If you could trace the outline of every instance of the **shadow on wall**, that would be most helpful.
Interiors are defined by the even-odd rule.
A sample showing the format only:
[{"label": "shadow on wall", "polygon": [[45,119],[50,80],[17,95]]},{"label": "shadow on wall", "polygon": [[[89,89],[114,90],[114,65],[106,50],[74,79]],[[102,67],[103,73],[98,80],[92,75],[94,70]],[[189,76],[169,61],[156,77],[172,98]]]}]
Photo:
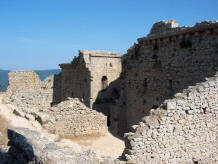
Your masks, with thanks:
[{"label": "shadow on wall", "polygon": [[[92,107],[94,110],[104,113],[108,118],[108,126],[110,127],[111,131],[121,136],[126,132],[132,131],[131,126],[139,123],[143,117],[149,115],[150,110],[158,108],[166,99],[170,99],[177,93],[181,93],[182,91],[190,86],[194,86],[198,83],[204,82],[205,78],[214,76],[218,70],[218,34],[215,29],[212,29],[208,26],[206,30],[196,31],[189,29],[189,31],[173,33],[171,35],[160,38],[158,34],[154,39],[147,37],[142,40],[139,39],[139,43],[134,45],[122,59],[122,71],[120,77],[106,87],[107,83],[107,77],[103,77],[98,80],[102,83],[102,89],[99,93]],[[64,72],[63,72],[65,79],[62,80],[61,92],[58,88],[54,87],[54,97],[62,96],[62,100],[65,100],[63,98],[71,97],[84,98],[84,103],[89,107],[90,97],[90,83],[91,77],[87,74],[83,74],[70,68]],[[79,77],[71,80],[70,77]],[[70,93],[73,89],[74,93]]]},{"label": "shadow on wall", "polygon": [[[138,94],[136,89],[132,91],[127,82],[122,81],[123,77],[121,77],[117,80],[113,82],[107,87],[98,93],[97,99],[93,105],[93,109],[99,112],[101,112],[108,117],[108,126],[112,134],[123,136],[123,134],[127,132],[132,131],[131,126],[135,125],[140,122],[143,117],[149,115],[150,109],[157,109],[165,100],[173,98],[175,94],[180,93],[185,89],[186,89],[190,86],[194,86],[197,83],[205,82],[205,78],[214,76],[218,70],[212,71],[206,71],[198,76],[197,80],[193,75],[192,79],[190,76],[182,78],[190,83],[185,83],[180,87],[173,84],[173,80],[168,81],[168,86],[165,91],[166,94],[162,95],[161,94],[162,98],[157,100],[157,97],[160,97],[160,93],[156,92],[152,93],[148,90],[153,89],[148,86],[143,86],[141,89],[144,95]],[[151,99],[149,100],[155,99],[156,101],[145,102],[144,98]],[[127,101],[135,100],[132,105]],[[156,73],[159,75],[163,72],[161,71]],[[134,94],[135,95],[127,96],[130,94]],[[166,83],[163,83],[165,88]],[[171,76],[172,79],[175,77]]]},{"label": "shadow on wall", "polygon": [[[194,86],[198,83],[204,82],[206,77],[213,77],[218,70],[218,36],[212,30],[209,34],[202,32],[200,36],[190,35],[194,38],[189,38],[184,41],[184,39],[180,40],[180,39],[173,41],[169,39],[167,45],[163,40],[159,43],[155,42],[149,42],[150,45],[144,45],[144,42],[138,44],[129,51],[127,55],[124,55],[122,63],[122,71],[121,76],[98,94],[98,98],[94,104],[93,109],[103,113],[109,117],[108,123],[113,131],[122,136],[126,132],[132,131],[131,126],[138,124],[144,116],[148,116],[151,109],[157,109],[166,99],[170,99],[177,93],[181,93],[182,91],[190,86]],[[204,36],[205,40],[201,40],[202,36]],[[190,43],[184,45],[184,42]]]},{"label": "shadow on wall", "polygon": [[61,73],[57,74],[54,75],[53,84],[53,99],[51,105],[52,106],[57,104],[61,102]]},{"label": "shadow on wall", "polygon": [[[137,59],[133,57],[135,54],[128,56],[127,54],[125,57],[122,64],[123,70],[120,77],[111,83],[106,87],[105,78],[103,79],[104,85],[102,90],[98,94],[97,98],[92,107],[95,111],[101,112],[109,118],[107,123],[111,133],[117,135],[123,136],[124,133],[132,130],[130,126],[138,124],[144,116],[148,116],[151,109],[155,109],[167,99],[172,98],[174,94],[179,93],[191,86],[193,86],[197,83],[205,82],[205,78],[214,76],[218,70],[217,68],[218,64],[218,55],[213,52],[209,56],[203,55],[205,56],[199,55],[198,60],[196,56],[188,57],[190,59],[181,60],[180,67],[176,71],[163,66],[158,68],[152,68],[150,69],[143,66],[147,63],[140,63],[140,57],[144,58],[148,56],[138,55]],[[67,92],[67,87],[74,87],[76,94],[64,93],[68,97],[84,99],[86,103],[85,103],[89,108],[89,91],[84,83],[81,90],[77,88],[80,87],[78,82],[78,86],[71,86],[72,82],[65,79],[61,79],[61,74],[58,75],[55,74],[53,92],[53,105],[61,102],[61,95],[63,95],[62,91]],[[170,59],[172,63],[178,61],[177,56],[174,56]],[[82,90],[86,90],[88,97],[82,94]],[[61,90],[63,82],[65,90]],[[197,60],[199,62],[193,62]],[[144,70],[140,69],[144,67]],[[188,63],[192,62],[192,64]]]}]

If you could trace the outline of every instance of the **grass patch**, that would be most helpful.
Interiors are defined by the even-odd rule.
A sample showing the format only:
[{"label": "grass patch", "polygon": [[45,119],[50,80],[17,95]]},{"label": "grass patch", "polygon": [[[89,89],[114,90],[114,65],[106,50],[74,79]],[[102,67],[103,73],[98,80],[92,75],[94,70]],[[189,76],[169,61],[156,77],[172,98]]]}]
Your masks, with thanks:
[{"label": "grass patch", "polygon": [[0,146],[3,145],[7,145],[8,141],[7,128],[8,130],[9,124],[9,123],[7,119],[1,115],[0,116]]}]

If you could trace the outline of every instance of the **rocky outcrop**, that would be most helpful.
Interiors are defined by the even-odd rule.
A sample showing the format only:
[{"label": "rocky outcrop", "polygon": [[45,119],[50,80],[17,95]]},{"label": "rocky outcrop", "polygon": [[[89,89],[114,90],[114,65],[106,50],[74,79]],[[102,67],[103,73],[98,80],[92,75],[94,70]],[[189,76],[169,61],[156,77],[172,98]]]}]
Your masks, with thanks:
[{"label": "rocky outcrop", "polygon": [[217,142],[218,134],[217,127],[218,117],[217,119],[218,109],[218,72],[215,77],[207,79],[207,81],[192,87],[191,86],[186,90],[181,93],[177,93],[173,99],[167,100],[158,108],[155,110],[151,110],[150,115],[143,118],[139,124],[132,127],[136,132],[126,134],[126,158],[130,161],[137,163],[147,163],[145,164],[154,163],[197,163],[199,162],[204,163],[215,163],[218,161],[217,150],[218,145]]},{"label": "rocky outcrop", "polygon": [[74,163],[77,164],[100,164],[98,163],[107,164],[117,164],[121,163],[120,161],[107,157],[97,157],[95,153],[91,151],[79,152],[75,151],[75,147],[70,149],[65,148],[65,149],[62,148],[56,144],[40,134],[39,132],[30,130],[25,128],[14,128],[8,130],[9,141],[8,146],[9,144],[10,148],[8,152],[8,157],[7,163],[22,164],[28,163],[35,164],[63,164],[61,163],[70,164]]}]

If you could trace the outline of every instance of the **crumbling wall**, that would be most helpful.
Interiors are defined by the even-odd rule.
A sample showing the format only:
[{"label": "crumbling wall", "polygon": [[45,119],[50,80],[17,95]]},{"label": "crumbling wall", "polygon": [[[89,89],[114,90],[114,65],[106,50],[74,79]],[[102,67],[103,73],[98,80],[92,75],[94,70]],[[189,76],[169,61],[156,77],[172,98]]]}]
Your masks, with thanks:
[{"label": "crumbling wall", "polygon": [[60,89],[61,75],[52,75],[48,77],[43,81],[41,81],[36,73],[32,71],[11,71],[9,74],[9,86],[7,91],[3,98],[3,102],[6,103],[11,103],[14,105],[25,108],[36,108],[42,110],[49,107],[54,103],[56,103],[60,101]]},{"label": "crumbling wall", "polygon": [[218,72],[215,77],[209,79],[205,82],[201,83],[196,86],[190,87],[181,93],[177,93],[173,99],[166,100],[157,110],[151,110],[150,115],[143,118],[140,123],[132,127],[136,132],[126,134],[126,149],[125,151],[127,160],[132,162],[139,163],[182,163],[216,163],[218,160],[218,151],[217,149],[218,145],[217,141],[218,135],[217,125],[218,119],[217,115],[218,113]]},{"label": "crumbling wall", "polygon": [[10,91],[12,92],[17,90],[18,89],[26,89],[31,90],[29,89],[35,90],[40,88],[41,82],[37,74],[32,71],[28,70],[21,70],[19,71],[13,71],[9,72],[8,77],[9,82],[9,86],[7,90],[8,92]]},{"label": "crumbling wall", "polygon": [[54,124],[49,124],[44,126],[51,131],[52,131],[65,137],[71,136],[90,135],[103,135],[106,133],[107,129],[107,117],[102,114],[95,111],[87,107],[76,98],[72,99],[69,99],[60,103],[56,106],[51,108],[51,114],[55,117],[56,123]]},{"label": "crumbling wall", "polygon": [[[156,109],[166,99],[172,98],[175,93],[181,92],[188,87],[204,81],[205,77],[212,77],[218,69],[218,22],[204,21],[206,22],[198,23],[192,27],[178,27],[175,25],[169,25],[170,21],[165,21],[157,23],[158,24],[147,37],[138,39],[138,43],[129,49],[127,54],[124,56],[122,66],[123,66],[121,76],[122,80],[119,103],[117,103],[120,109],[120,112],[118,120],[118,130],[121,134],[130,130],[131,126],[138,123],[142,117],[149,114],[150,109]],[[167,30],[165,31],[162,30],[165,25]],[[162,29],[158,30],[159,25]],[[176,24],[173,20],[172,24]]]},{"label": "crumbling wall", "polygon": [[[40,85],[37,85],[37,88],[31,87],[34,86],[31,81],[33,81],[32,76],[28,76],[24,73],[25,76],[19,72],[15,71],[10,73],[10,85],[17,85],[16,89],[8,91],[4,97],[2,102],[14,105],[14,113],[29,120],[34,121],[38,121],[41,125],[49,130],[54,133],[62,135],[71,136],[86,135],[103,135],[107,130],[107,117],[102,114],[95,111],[87,107],[81,102],[77,99],[73,99],[62,102],[56,105],[60,100],[61,96],[61,83],[60,85],[62,74],[66,75],[63,71],[61,75],[53,75],[48,77],[43,81],[39,81]],[[19,86],[20,80],[13,81],[19,74],[20,76],[19,78],[26,82],[25,87]],[[77,88],[75,88],[79,86],[73,86],[76,92],[77,91],[83,92]],[[89,92],[85,85],[81,88]],[[35,75],[35,73],[31,71],[31,75]],[[9,86],[10,89],[13,86]],[[87,95],[84,96],[88,97]]]},{"label": "crumbling wall", "polygon": [[62,69],[62,87],[61,91],[62,95],[62,100],[66,100],[69,97],[78,98],[85,103],[88,107],[92,107],[93,103],[95,102],[99,92],[109,85],[112,81],[116,80],[119,76],[121,71],[121,56],[123,55],[117,53],[111,52],[100,51],[80,50],[79,52],[79,56],[74,58],[74,60],[70,63],[59,64]]},{"label": "crumbling wall", "polygon": [[[61,101],[63,101],[67,99],[69,97],[74,98],[78,98],[82,101],[88,106],[90,106],[90,82],[90,73],[88,69],[87,69],[83,60],[81,58],[83,58],[79,56],[75,58],[72,63],[60,64],[60,65],[62,69],[62,73],[61,90]],[[82,60],[83,61],[80,61],[78,60]]]}]

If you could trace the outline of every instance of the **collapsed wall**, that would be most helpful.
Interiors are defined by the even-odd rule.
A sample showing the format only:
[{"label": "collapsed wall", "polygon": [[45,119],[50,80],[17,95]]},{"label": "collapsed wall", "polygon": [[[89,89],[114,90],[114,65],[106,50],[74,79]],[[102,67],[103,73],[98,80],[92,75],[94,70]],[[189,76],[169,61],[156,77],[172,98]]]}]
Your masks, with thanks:
[{"label": "collapsed wall", "polygon": [[[60,96],[60,85],[61,75],[54,75],[47,77],[44,81],[40,81],[38,77],[34,72],[30,71],[13,71],[9,73],[9,87],[8,91],[4,97],[2,102],[14,105],[14,113],[29,120],[33,122],[38,121],[40,124],[51,132],[67,137],[68,136],[93,135],[104,135],[107,130],[107,117],[102,114],[95,111],[87,107],[81,102],[77,99],[69,99],[58,104],[59,105],[53,105],[59,101]],[[25,81],[24,85],[21,84]]]},{"label": "collapsed wall", "polygon": [[57,94],[60,90],[60,85],[59,87],[60,79],[60,75],[52,75],[48,77],[43,81],[41,81],[36,73],[32,71],[26,70],[27,71],[23,70],[24,71],[13,71],[9,72],[9,85],[6,93],[3,99],[4,103],[11,103],[15,105],[20,107],[35,108],[41,109],[50,107],[53,103],[57,103],[58,102],[60,98]]},{"label": "collapsed wall", "polygon": [[218,161],[217,150],[218,145],[217,141],[218,135],[217,125],[218,119],[217,115],[218,113],[218,71],[215,77],[207,79],[207,81],[199,84],[196,86],[190,87],[181,93],[177,93],[173,99],[166,100],[159,108],[150,111],[150,115],[143,118],[139,124],[133,126],[135,133],[126,133],[126,146],[125,155],[128,161],[138,163],[191,163],[215,163]]},{"label": "collapsed wall", "polygon": [[22,70],[18,71],[13,71],[9,72],[8,76],[9,86],[7,90],[7,92],[11,91],[12,92],[17,90],[18,89],[26,89],[31,90],[29,89],[35,90],[40,88],[41,82],[37,74],[32,71],[28,70]]},{"label": "collapsed wall", "polygon": [[107,117],[100,113],[87,107],[81,102],[76,98],[73,99],[69,98],[69,99],[60,103],[56,106],[51,108],[50,110],[50,114],[55,118],[56,122],[51,124],[44,125],[44,127],[64,137],[78,136],[91,135],[104,135],[107,131]]},{"label": "collapsed wall", "polygon": [[175,93],[181,92],[188,87],[204,81],[205,77],[212,77],[218,69],[218,22],[205,21],[197,24],[191,27],[178,27],[178,26],[174,19],[173,21],[162,21],[154,24],[150,34],[146,37],[138,39],[138,43],[131,47],[123,58],[120,88],[120,97],[116,101],[116,106],[119,111],[116,117],[111,120],[117,123],[118,134],[122,134],[130,130],[132,125],[136,124],[140,121],[142,117],[149,114],[150,109],[156,109],[166,99],[172,98]]}]

